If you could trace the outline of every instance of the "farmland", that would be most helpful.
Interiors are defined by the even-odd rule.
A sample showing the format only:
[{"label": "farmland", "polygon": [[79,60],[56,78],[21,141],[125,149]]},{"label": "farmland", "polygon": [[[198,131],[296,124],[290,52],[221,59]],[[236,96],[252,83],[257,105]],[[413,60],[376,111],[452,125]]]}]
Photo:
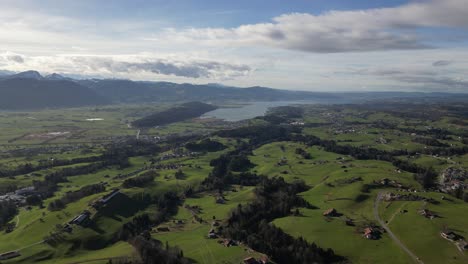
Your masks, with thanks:
[{"label": "farmland", "polygon": [[[155,112],[164,113],[169,105],[127,105],[30,112],[1,112],[0,117],[0,195],[14,197],[16,212],[5,214],[7,221],[0,229],[0,253],[14,251],[20,254],[4,263],[100,263],[134,261],[144,258],[139,241],[160,241],[168,255],[197,263],[238,263],[247,257],[268,258],[279,264],[283,258],[322,258],[355,263],[383,263],[390,258],[396,263],[467,263],[467,252],[457,248],[456,243],[441,237],[441,233],[453,232],[464,238],[468,238],[466,187],[468,179],[463,172],[468,170],[467,137],[463,109],[438,105],[418,115],[419,105],[389,108],[372,105],[346,105],[281,107],[263,117],[237,122],[195,118],[164,125],[138,129],[131,126],[132,122]],[[267,232],[291,241],[291,245],[308,249],[295,256],[271,239]],[[386,226],[417,259],[408,254],[381,225],[375,215],[384,221]],[[251,215],[249,233],[239,232],[238,228],[246,223],[247,215]],[[12,195],[17,191],[31,186],[35,189],[28,194]],[[372,239],[365,238],[365,229],[372,230]],[[267,204],[279,197],[289,198],[274,204]],[[73,222],[81,214],[84,222]],[[258,215],[268,221],[254,221]]]}]

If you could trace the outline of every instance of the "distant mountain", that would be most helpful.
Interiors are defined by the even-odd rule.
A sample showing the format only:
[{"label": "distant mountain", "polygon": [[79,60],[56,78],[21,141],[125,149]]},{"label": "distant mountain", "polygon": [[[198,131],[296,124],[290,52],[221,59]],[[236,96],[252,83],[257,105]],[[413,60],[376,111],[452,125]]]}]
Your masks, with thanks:
[{"label": "distant mountain", "polygon": [[282,101],[311,101],[324,104],[335,103],[354,103],[374,100],[424,98],[429,101],[439,100],[448,100],[467,101],[468,94],[405,92],[343,92],[339,93],[327,92],[315,92],[284,90],[257,86],[245,88],[233,87],[215,83],[203,84],[197,84],[162,82],[136,81],[113,79],[87,79],[81,80],[69,78],[56,73],[51,74],[44,77],[37,71],[29,71],[18,73],[14,73],[6,71],[0,71],[0,109],[14,109],[56,107],[72,107],[86,105],[93,105],[109,103],[124,103],[187,102],[194,101],[218,103],[225,102]]},{"label": "distant mountain", "polygon": [[0,70],[0,78],[8,76],[15,74],[16,73],[11,71],[5,70]]},{"label": "distant mountain", "polygon": [[9,79],[30,79],[41,80],[45,78],[39,73],[39,72],[31,70],[32,71],[27,71],[18,73],[16,74],[10,75],[5,78]]},{"label": "distant mountain", "polygon": [[81,84],[88,87],[97,93],[105,97],[109,98],[116,103],[133,103],[167,101],[206,101],[210,102],[223,101],[265,101],[294,100],[319,100],[323,101],[334,100],[338,100],[341,98],[339,95],[327,93],[282,90],[262,87],[241,88],[209,84],[204,85],[186,84],[188,83],[181,84],[166,82],[138,82],[127,80],[101,80],[94,79],[77,81]]},{"label": "distant mountain", "polygon": [[25,73],[13,75],[5,79],[0,80],[0,109],[17,110],[64,107],[75,107],[93,105],[101,105],[111,102],[108,99],[95,93],[94,91],[73,81],[63,80],[48,80],[41,77],[34,72],[25,72]]},{"label": "distant mountain", "polygon": [[69,78],[68,78],[56,73],[52,73],[52,74],[45,76],[45,79],[50,80],[70,80],[70,81],[73,79]]}]

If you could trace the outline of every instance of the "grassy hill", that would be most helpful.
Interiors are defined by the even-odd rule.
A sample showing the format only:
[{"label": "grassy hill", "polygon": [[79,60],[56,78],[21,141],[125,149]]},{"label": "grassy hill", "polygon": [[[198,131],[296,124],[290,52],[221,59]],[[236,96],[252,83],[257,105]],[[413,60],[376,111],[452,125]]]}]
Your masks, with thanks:
[{"label": "grassy hill", "polygon": [[182,121],[200,116],[207,112],[211,111],[216,109],[217,107],[212,105],[199,102],[188,102],[161,112],[155,113],[138,120],[135,120],[132,124],[137,127],[151,127],[165,125]]}]

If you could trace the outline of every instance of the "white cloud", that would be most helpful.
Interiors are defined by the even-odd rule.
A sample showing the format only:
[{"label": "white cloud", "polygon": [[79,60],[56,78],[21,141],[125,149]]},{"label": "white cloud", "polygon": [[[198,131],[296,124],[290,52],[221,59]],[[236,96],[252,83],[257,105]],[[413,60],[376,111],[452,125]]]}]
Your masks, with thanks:
[{"label": "white cloud", "polygon": [[[93,76],[130,76],[133,74],[155,74],[163,76],[174,76],[188,78],[200,78],[220,80],[225,80],[248,75],[253,69],[248,65],[209,60],[196,59],[180,60],[168,57],[166,58],[158,58],[153,56],[133,55],[97,56],[59,55],[61,56],[33,56],[27,57],[28,63],[20,65],[15,64],[5,68],[12,70],[24,70],[41,68],[44,72],[58,72],[70,74],[81,74]],[[13,61],[17,63],[24,63],[24,55],[14,54],[7,52],[0,56],[0,61]]]},{"label": "white cloud", "polygon": [[317,15],[302,13],[286,14],[273,18],[273,22],[242,25],[235,28],[191,28],[183,30],[167,29],[164,33],[155,35],[152,39],[158,41],[169,39],[178,42],[185,42],[217,46],[221,45],[264,46],[301,51],[323,53],[364,51],[420,49],[430,48],[432,46],[424,42],[422,37],[414,29],[430,27],[443,27],[468,28],[468,11],[465,0],[433,0],[435,1],[416,2],[392,8],[385,8],[351,11],[332,11]]},{"label": "white cloud", "polygon": [[0,53],[0,63],[9,64],[20,64],[24,63],[24,58],[22,55],[11,52],[2,52],[4,53]]}]

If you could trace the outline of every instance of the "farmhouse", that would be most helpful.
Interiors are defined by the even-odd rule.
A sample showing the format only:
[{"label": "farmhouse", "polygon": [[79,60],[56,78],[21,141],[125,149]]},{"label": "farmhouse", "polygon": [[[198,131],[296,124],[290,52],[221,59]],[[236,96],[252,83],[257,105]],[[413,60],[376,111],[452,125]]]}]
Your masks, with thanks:
[{"label": "farmhouse", "polygon": [[171,230],[167,227],[158,227],[156,230],[159,232],[168,232]]},{"label": "farmhouse", "polygon": [[213,238],[217,238],[217,237],[216,233],[214,229],[211,229],[208,234],[208,238],[215,239]]},{"label": "farmhouse", "polygon": [[219,196],[216,198],[216,203],[219,204],[225,204],[225,199],[224,201],[223,197]]},{"label": "farmhouse", "polygon": [[120,193],[120,190],[118,189],[114,189],[112,192],[102,197],[100,200],[101,203],[105,204],[111,200],[113,198],[119,193]]},{"label": "farmhouse", "polygon": [[91,214],[89,211],[85,210],[85,211],[71,220],[70,223],[71,224],[81,225],[86,219],[88,219]]},{"label": "farmhouse", "polygon": [[17,251],[12,251],[8,252],[0,254],[0,260],[6,260],[11,259],[16,257],[21,256],[19,252]]},{"label": "farmhouse", "polygon": [[331,208],[327,210],[323,213],[323,216],[332,217],[338,216],[338,213],[336,209],[332,208]]},{"label": "farmhouse", "polygon": [[224,245],[226,247],[234,246],[238,244],[233,240],[231,239],[223,239],[225,240],[221,240],[220,243]]},{"label": "farmhouse", "polygon": [[443,231],[445,232],[441,232],[441,236],[446,239],[450,241],[454,242],[461,239],[462,237],[459,235],[451,231]]},{"label": "farmhouse", "polygon": [[432,219],[438,216],[434,213],[426,209],[424,209],[419,212],[419,213],[423,216],[427,218]]},{"label": "farmhouse", "polygon": [[375,239],[377,238],[375,230],[371,227],[368,227],[364,229],[364,233],[363,236],[368,239]]},{"label": "farmhouse", "polygon": [[5,253],[1,254],[0,255],[0,260],[5,260],[15,258],[21,256],[21,254],[17,251],[12,251],[8,252]]}]

